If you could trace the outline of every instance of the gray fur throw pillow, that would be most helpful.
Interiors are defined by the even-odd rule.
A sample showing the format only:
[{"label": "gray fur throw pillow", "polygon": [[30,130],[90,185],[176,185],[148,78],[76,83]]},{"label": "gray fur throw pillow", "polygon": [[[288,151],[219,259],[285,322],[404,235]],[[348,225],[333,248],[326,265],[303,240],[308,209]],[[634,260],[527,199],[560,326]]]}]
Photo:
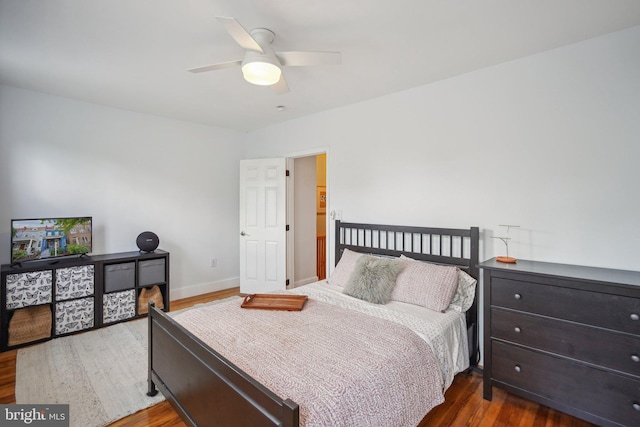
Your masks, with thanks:
[{"label": "gray fur throw pillow", "polygon": [[355,267],[349,278],[349,279],[343,290],[343,293],[366,301],[378,304],[385,304],[390,301],[397,277],[404,268],[403,262],[396,259],[386,258],[367,255],[360,257],[356,262]]}]

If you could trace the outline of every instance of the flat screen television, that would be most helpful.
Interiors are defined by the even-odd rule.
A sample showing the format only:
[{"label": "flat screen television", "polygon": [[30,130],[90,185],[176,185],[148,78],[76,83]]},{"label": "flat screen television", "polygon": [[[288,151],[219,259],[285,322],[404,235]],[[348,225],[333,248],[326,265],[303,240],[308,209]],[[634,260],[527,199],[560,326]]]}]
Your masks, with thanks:
[{"label": "flat screen television", "polygon": [[41,260],[74,255],[79,256],[92,252],[92,217],[68,217],[64,218],[11,219],[11,264],[35,260]]}]

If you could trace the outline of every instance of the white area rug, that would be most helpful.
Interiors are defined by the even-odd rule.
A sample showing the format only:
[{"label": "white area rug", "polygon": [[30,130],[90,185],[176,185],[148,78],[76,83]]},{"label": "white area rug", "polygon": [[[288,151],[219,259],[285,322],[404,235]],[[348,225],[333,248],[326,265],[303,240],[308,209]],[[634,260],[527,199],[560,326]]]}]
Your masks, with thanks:
[{"label": "white area rug", "polygon": [[147,397],[147,334],[148,322],[145,318],[71,336],[55,339],[42,344],[20,349],[17,356],[16,369],[16,404],[50,404],[57,403],[70,405],[70,425],[80,427],[104,426],[114,421],[165,400],[160,393],[153,397]]},{"label": "white area rug", "polygon": [[[164,400],[161,394],[151,397],[146,396],[147,385],[148,355],[147,351],[148,319],[144,318],[114,325],[88,332],[60,338],[18,350],[16,365],[16,404],[70,404],[70,427],[96,427],[103,426]],[[194,307],[223,302],[230,298],[226,298],[209,303],[199,304]],[[175,310],[171,315],[181,312]]]}]

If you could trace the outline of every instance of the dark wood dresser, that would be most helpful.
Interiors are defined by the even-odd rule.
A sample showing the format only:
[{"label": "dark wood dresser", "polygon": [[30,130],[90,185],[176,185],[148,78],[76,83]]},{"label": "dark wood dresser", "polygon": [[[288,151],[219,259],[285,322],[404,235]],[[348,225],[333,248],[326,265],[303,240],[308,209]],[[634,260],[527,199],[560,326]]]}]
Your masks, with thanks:
[{"label": "dark wood dresser", "polygon": [[504,264],[492,259],[479,265],[483,269],[484,335],[484,399],[492,400],[492,387],[498,387],[550,407],[603,426],[640,426],[640,272],[518,260],[516,264]]}]

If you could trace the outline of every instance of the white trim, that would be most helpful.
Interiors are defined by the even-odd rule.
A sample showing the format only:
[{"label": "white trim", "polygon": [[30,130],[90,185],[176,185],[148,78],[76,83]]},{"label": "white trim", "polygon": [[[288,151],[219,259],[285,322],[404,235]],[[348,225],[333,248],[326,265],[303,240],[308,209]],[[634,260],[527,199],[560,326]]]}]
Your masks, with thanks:
[{"label": "white trim", "polygon": [[286,182],[286,221],[289,226],[289,230],[286,236],[286,279],[289,280],[289,287],[295,287],[294,282],[295,273],[294,262],[294,241],[295,226],[294,203],[294,177],[295,171],[294,166],[295,162],[293,157],[285,157],[286,161],[286,167],[289,172]]},{"label": "white trim", "polygon": [[[328,200],[325,217],[326,243],[326,254],[325,252],[326,266],[325,277],[329,277],[331,262],[331,247],[333,244],[333,236],[329,212],[331,212],[331,202],[332,200],[330,186],[330,150],[329,146],[324,146],[306,150],[288,153],[284,155],[287,160],[287,168],[290,160],[297,158],[314,156],[326,154],[326,164],[325,168],[327,193],[330,196]],[[289,212],[289,206],[291,206],[291,218],[293,218],[293,211],[294,207],[293,198],[293,190],[289,193],[287,185],[287,212]],[[291,238],[291,251],[287,250],[287,265],[292,264],[293,254],[293,238]],[[291,168],[291,178],[288,182],[293,182],[293,168]],[[287,277],[293,277],[293,266],[292,269],[292,275]],[[286,246],[289,248],[289,239]],[[291,164],[293,167],[293,160]],[[289,271],[287,266],[287,273]],[[298,286],[296,283],[294,286]]]},{"label": "white trim", "polygon": [[170,288],[170,297],[171,301],[200,295],[236,287],[239,287],[240,283],[239,277],[236,277],[215,282],[203,283],[181,288]]},{"label": "white trim", "polygon": [[306,157],[315,156],[321,154],[328,154],[329,150],[329,149],[328,145],[324,147],[320,147],[313,149],[306,150],[285,154],[284,156],[288,158],[293,158]]}]

